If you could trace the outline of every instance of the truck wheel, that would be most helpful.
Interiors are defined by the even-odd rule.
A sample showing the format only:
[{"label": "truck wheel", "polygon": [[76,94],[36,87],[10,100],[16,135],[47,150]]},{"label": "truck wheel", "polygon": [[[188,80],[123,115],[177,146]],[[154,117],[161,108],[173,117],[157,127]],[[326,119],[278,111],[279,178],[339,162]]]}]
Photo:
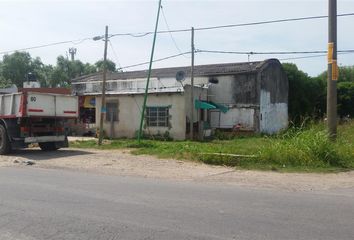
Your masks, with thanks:
[{"label": "truck wheel", "polygon": [[2,155],[7,154],[11,152],[11,144],[8,137],[5,127],[2,125],[0,125],[0,155]]},{"label": "truck wheel", "polygon": [[55,142],[45,142],[43,143],[39,143],[39,148],[40,146],[41,150],[46,151],[54,151],[60,149],[57,147],[56,146]]}]

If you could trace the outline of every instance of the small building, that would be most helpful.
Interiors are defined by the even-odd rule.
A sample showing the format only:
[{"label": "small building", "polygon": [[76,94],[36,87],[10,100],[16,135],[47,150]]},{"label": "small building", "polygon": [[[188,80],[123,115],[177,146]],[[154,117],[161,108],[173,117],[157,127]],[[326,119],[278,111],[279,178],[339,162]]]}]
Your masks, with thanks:
[{"label": "small building", "polygon": [[[194,131],[198,131],[203,135],[209,135],[213,129],[222,129],[226,131],[246,131],[258,133],[275,133],[288,126],[288,81],[280,63],[276,58],[259,62],[216,64],[195,66],[194,88],[194,104],[191,103],[190,67],[165,68],[152,70],[144,124],[144,132],[149,135],[167,135],[177,140],[186,139],[189,129],[190,114],[192,105],[195,109],[194,114]],[[139,126],[147,75],[147,70],[139,71],[107,73],[106,94],[106,106],[107,112],[105,116],[104,129],[106,135],[114,138],[125,137],[131,138],[136,136]],[[84,115],[88,113],[92,115],[86,118],[91,119],[91,123],[98,123],[100,114],[102,81],[102,74],[94,74],[80,77],[72,80],[72,88],[74,94],[81,96],[80,112]]]}]

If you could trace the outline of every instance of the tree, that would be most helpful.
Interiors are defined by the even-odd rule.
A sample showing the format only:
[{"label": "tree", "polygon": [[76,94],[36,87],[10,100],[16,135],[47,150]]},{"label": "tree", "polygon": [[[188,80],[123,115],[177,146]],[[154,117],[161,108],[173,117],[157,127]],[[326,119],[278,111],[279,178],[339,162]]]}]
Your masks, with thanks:
[{"label": "tree", "polygon": [[296,65],[289,63],[284,63],[283,67],[287,75],[289,82],[289,101],[288,99],[289,116],[290,120],[296,124],[301,123],[302,119],[306,117],[322,117],[325,110],[325,100],[326,92],[325,83],[319,78],[312,78],[302,71],[298,69]]},{"label": "tree", "polygon": [[58,56],[57,61],[56,66],[55,66],[51,75],[50,85],[53,87],[66,87],[70,86],[71,82],[71,79],[84,75],[96,72],[96,68],[88,63],[84,64],[79,60],[71,61],[66,58],[62,56]]},{"label": "tree", "polygon": [[9,55],[5,55],[1,64],[0,78],[2,83],[7,83],[4,85],[10,85],[14,84],[18,87],[23,87],[23,82],[27,80],[27,75],[30,73],[34,74],[36,78],[41,84],[43,86],[47,85],[48,78],[45,76],[49,75],[44,73],[48,70],[39,57],[35,58],[36,59],[31,58],[30,54],[26,52],[16,52]]},{"label": "tree", "polygon": [[6,88],[11,86],[12,85],[10,81],[7,80],[0,75],[0,88]]},{"label": "tree", "polygon": [[344,117],[349,115],[350,117],[354,117],[354,81],[348,82],[350,81],[346,82],[339,82],[337,86],[338,92],[338,112],[340,117]]},{"label": "tree", "polygon": [[[40,58],[32,58],[28,52],[16,52],[9,55],[5,55],[2,62],[0,62],[0,87],[6,87],[15,84],[19,87],[23,87],[23,83],[26,79],[28,74],[32,73],[40,83],[42,87],[69,87],[71,83],[71,79],[84,75],[94,73],[103,69],[103,61],[99,61],[93,65],[89,63],[83,63],[79,60],[72,61],[62,56],[57,56],[57,61],[55,66],[43,64]],[[115,63],[109,60],[107,62],[107,67],[109,71],[116,71]]]},{"label": "tree", "polygon": [[[107,70],[113,72],[117,71],[116,70],[116,64],[112,61],[108,59],[107,60]],[[96,62],[95,65],[97,69],[97,71],[103,71],[103,67],[104,61],[102,60],[100,60]]]},{"label": "tree", "polygon": [[[353,88],[354,82],[354,66],[342,66],[340,67],[339,68],[339,73],[337,87],[337,99],[338,113],[340,117],[343,117],[348,115],[352,117],[354,116],[354,104],[353,100],[354,96]],[[327,71],[324,72],[318,76],[318,79],[323,82],[324,85],[327,86]]]},{"label": "tree", "polygon": [[31,61],[31,57],[29,53],[21,52],[16,52],[10,55],[5,55],[3,58],[2,67],[2,71],[1,71],[3,79],[17,85],[17,87],[22,87],[23,83],[26,79],[26,75],[34,70]]}]

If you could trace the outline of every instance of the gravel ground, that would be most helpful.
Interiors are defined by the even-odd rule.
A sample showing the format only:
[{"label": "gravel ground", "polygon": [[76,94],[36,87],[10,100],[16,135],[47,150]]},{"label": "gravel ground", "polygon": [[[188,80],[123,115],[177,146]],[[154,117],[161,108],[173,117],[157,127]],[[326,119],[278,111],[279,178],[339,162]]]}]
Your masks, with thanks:
[{"label": "gravel ground", "polygon": [[234,168],[219,166],[212,166],[200,163],[188,161],[182,161],[171,159],[161,159],[151,156],[140,155],[138,156],[129,154],[129,150],[99,150],[65,149],[54,152],[44,152],[35,148],[26,150],[18,150],[7,156],[0,156],[0,167],[12,166],[46,168],[57,168],[68,169],[76,171],[84,171],[102,174],[130,176],[135,176],[184,181],[213,182],[257,188],[267,188],[291,191],[308,191],[337,189],[354,188],[354,171],[331,174],[285,173],[254,171],[238,170]]}]

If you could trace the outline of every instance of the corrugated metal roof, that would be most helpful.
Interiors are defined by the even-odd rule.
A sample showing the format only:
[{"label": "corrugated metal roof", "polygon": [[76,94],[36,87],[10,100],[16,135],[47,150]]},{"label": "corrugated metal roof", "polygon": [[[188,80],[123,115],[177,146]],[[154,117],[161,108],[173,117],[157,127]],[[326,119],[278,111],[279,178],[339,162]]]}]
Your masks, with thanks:
[{"label": "corrugated metal roof", "polygon": [[[231,63],[221,64],[217,64],[201,65],[195,66],[195,76],[205,76],[222,75],[235,74],[245,72],[251,72],[258,71],[263,65],[269,61],[274,61],[274,59],[269,59],[269,60],[253,62]],[[151,77],[156,78],[171,77],[175,77],[177,72],[182,71],[186,72],[186,76],[190,76],[190,65],[185,67],[161,68],[152,70]],[[146,78],[149,70],[139,70],[141,71],[136,71],[113,73],[107,73],[107,80],[126,79],[133,79]],[[76,78],[71,81],[73,82],[102,81],[102,73],[97,73],[95,74],[87,75]]]}]

